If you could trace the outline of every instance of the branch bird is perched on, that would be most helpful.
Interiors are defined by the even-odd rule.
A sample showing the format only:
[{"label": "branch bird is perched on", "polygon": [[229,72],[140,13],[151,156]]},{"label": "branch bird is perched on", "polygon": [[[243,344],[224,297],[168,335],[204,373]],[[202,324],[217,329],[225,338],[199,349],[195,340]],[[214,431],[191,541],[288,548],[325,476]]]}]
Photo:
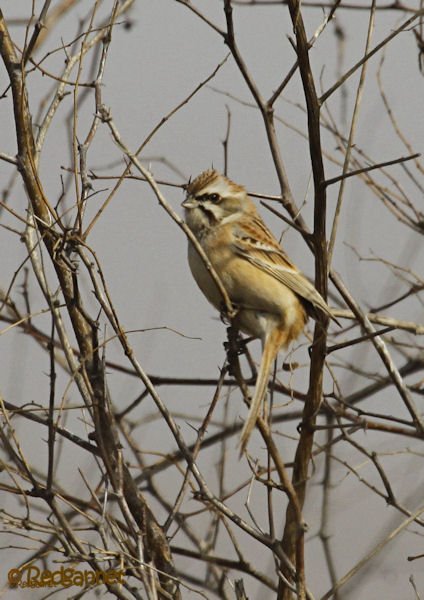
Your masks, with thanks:
[{"label": "branch bird is perched on", "polygon": [[[261,409],[266,392],[271,368],[280,348],[286,347],[301,334],[309,315],[316,318],[317,310],[333,318],[329,307],[310,281],[292,264],[272,234],[265,225],[243,187],[214,170],[206,170],[186,186],[187,196],[183,204],[187,224],[194,234],[205,252],[226,290],[231,301],[239,309],[233,322],[239,330],[262,341],[262,357],[253,398],[240,438],[241,450],[245,449]],[[189,242],[188,258],[191,271],[196,282],[210,303],[220,311],[223,298],[194,246]]]}]

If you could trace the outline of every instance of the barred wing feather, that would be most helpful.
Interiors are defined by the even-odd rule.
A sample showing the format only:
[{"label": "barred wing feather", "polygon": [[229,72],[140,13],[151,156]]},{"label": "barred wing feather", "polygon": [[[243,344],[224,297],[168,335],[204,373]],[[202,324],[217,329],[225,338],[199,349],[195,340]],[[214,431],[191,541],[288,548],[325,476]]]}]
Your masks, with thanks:
[{"label": "barred wing feather", "polygon": [[294,268],[292,266],[283,253],[274,247],[266,248],[265,244],[260,244],[254,248],[253,253],[251,246],[247,252],[245,241],[240,240],[241,244],[236,244],[236,250],[239,256],[243,258],[261,270],[269,274],[291,290],[338,323],[327,304],[311,282],[301,273]]}]

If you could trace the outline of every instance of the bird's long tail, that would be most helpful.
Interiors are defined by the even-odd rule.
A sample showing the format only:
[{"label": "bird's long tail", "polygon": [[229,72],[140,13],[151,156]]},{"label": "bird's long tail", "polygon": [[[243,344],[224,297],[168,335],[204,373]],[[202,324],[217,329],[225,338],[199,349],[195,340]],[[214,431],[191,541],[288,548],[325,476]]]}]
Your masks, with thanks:
[{"label": "bird's long tail", "polygon": [[250,405],[248,416],[244,424],[240,437],[239,445],[240,447],[240,456],[244,451],[248,443],[251,434],[254,428],[262,407],[266,393],[271,370],[273,363],[284,340],[281,331],[273,329],[267,334],[263,344],[262,356],[258,374],[253,398]]}]

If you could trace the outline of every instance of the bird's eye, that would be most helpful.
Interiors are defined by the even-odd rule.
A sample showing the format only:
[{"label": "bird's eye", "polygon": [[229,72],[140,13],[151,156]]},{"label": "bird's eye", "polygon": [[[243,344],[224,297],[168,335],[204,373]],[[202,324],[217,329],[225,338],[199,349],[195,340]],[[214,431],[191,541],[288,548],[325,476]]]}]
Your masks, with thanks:
[{"label": "bird's eye", "polygon": [[217,193],[213,193],[209,195],[209,199],[213,202],[217,202],[220,198],[220,197]]}]

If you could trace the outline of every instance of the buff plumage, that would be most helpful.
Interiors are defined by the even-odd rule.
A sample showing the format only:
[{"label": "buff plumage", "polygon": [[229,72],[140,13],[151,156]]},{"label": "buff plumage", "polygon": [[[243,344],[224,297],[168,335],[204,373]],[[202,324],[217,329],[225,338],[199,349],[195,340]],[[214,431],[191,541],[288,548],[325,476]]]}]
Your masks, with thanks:
[{"label": "buff plumage", "polygon": [[[245,449],[262,407],[273,362],[281,347],[286,347],[299,336],[305,325],[308,315],[316,317],[318,311],[332,317],[331,311],[325,301],[312,284],[289,259],[273,235],[265,225],[244,188],[212,169],[202,173],[186,186],[187,196],[183,204],[187,224],[193,232],[209,259],[233,303],[237,306],[238,310],[234,323],[240,330],[262,341],[262,356],[255,389],[248,414],[240,438],[241,451]],[[220,311],[222,302],[221,295],[195,248],[189,243],[189,265],[194,278],[199,287],[211,304]]]}]

